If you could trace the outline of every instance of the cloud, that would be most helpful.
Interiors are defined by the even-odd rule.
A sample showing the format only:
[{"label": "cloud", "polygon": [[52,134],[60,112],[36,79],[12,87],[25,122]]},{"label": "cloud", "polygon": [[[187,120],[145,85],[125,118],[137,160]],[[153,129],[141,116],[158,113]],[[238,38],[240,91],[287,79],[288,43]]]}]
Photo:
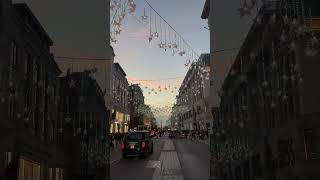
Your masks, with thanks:
[{"label": "cloud", "polygon": [[136,32],[129,33],[128,37],[131,38],[133,38],[137,40],[147,42],[148,40],[148,35],[149,37],[148,30],[144,28]]}]

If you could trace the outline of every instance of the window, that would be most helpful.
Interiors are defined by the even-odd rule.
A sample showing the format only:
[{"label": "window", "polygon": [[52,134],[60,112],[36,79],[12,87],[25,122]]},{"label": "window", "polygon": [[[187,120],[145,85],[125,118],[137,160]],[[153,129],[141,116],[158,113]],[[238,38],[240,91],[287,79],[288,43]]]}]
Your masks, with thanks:
[{"label": "window", "polygon": [[10,99],[9,102],[9,117],[10,119],[14,119],[15,113],[15,109],[16,105],[15,100]]},{"label": "window", "polygon": [[41,166],[40,164],[29,160],[23,159],[19,159],[19,180],[40,180],[41,174]]},{"label": "window", "polygon": [[9,65],[10,69],[10,78],[12,78],[12,74],[15,66],[17,62],[17,46],[15,42],[12,42],[11,47],[10,63]]},{"label": "window", "polygon": [[24,69],[24,73],[27,75],[29,75],[31,70],[32,64],[31,57],[30,53],[25,53],[25,60]]},{"label": "window", "polygon": [[63,169],[59,168],[56,168],[55,179],[56,180],[63,180],[63,171],[64,173]]},{"label": "window", "polygon": [[48,177],[49,175],[49,180],[53,180],[53,175],[52,168],[49,168],[49,170]]},{"label": "window", "polygon": [[[34,101],[36,109],[34,115],[34,129],[35,135],[38,135],[39,126],[41,122],[39,121],[43,118],[40,118],[40,106],[41,102],[40,89],[38,86],[35,86],[35,97],[34,95],[35,103]],[[41,73],[40,65],[39,63],[35,63],[35,72],[34,81],[36,82],[40,82],[40,71]]]},{"label": "window", "polygon": [[254,177],[260,177],[262,175],[262,171],[261,164],[260,155],[257,155],[253,157],[252,161],[252,165],[253,173]]},{"label": "window", "polygon": [[54,141],[54,125],[53,121],[50,121],[49,132],[50,132],[49,137],[49,141],[52,142]]},{"label": "window", "polygon": [[313,132],[313,129],[305,129],[304,132],[304,140],[305,152],[305,156],[306,160],[320,159],[320,148],[318,140]]},{"label": "window", "polygon": [[7,166],[11,163],[12,157],[12,153],[10,152],[5,152],[5,166]]}]

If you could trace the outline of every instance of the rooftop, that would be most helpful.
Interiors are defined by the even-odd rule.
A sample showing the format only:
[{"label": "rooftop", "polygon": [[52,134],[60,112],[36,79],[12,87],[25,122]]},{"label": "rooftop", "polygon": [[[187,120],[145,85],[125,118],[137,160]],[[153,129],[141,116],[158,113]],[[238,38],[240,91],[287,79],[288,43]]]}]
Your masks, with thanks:
[{"label": "rooftop", "polygon": [[30,24],[39,35],[41,39],[47,43],[48,43],[49,46],[52,46],[53,44],[53,42],[38,20],[34,15],[30,9],[27,4],[23,3],[15,3],[17,4],[13,4],[14,9],[19,13],[26,23],[30,23]]},{"label": "rooftop", "polygon": [[209,17],[210,7],[210,0],[206,0],[203,10],[201,17],[203,19],[207,19]]},{"label": "rooftop", "polygon": [[127,75],[119,63],[114,63],[115,66],[119,69],[121,73],[123,73],[124,76],[128,76]]}]

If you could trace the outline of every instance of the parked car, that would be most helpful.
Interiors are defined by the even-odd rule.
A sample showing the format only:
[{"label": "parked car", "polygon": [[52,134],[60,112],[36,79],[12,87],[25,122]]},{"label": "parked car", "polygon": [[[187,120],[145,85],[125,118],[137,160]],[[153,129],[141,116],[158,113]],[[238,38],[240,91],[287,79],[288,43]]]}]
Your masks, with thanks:
[{"label": "parked car", "polygon": [[130,132],[124,137],[122,145],[121,144],[122,154],[123,158],[127,158],[129,156],[135,156],[144,157],[147,155],[152,153],[153,151],[153,141],[152,139],[149,131],[136,131],[134,132]]}]

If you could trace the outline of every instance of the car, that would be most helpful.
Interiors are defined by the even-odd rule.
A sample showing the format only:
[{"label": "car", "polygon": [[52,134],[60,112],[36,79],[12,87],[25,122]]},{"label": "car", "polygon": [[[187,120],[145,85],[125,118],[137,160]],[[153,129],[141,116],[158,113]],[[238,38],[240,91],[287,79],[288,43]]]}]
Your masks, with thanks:
[{"label": "car", "polygon": [[187,137],[186,133],[182,132],[183,133],[180,133],[179,137],[182,138],[182,139]]},{"label": "car", "polygon": [[172,130],[169,134],[169,138],[176,138],[177,134],[177,132],[173,131]]},{"label": "car", "polygon": [[125,159],[130,156],[136,156],[141,157],[141,158],[153,153],[154,144],[149,131],[133,131],[135,132],[130,132],[125,135],[121,146],[122,153],[122,157]]}]

